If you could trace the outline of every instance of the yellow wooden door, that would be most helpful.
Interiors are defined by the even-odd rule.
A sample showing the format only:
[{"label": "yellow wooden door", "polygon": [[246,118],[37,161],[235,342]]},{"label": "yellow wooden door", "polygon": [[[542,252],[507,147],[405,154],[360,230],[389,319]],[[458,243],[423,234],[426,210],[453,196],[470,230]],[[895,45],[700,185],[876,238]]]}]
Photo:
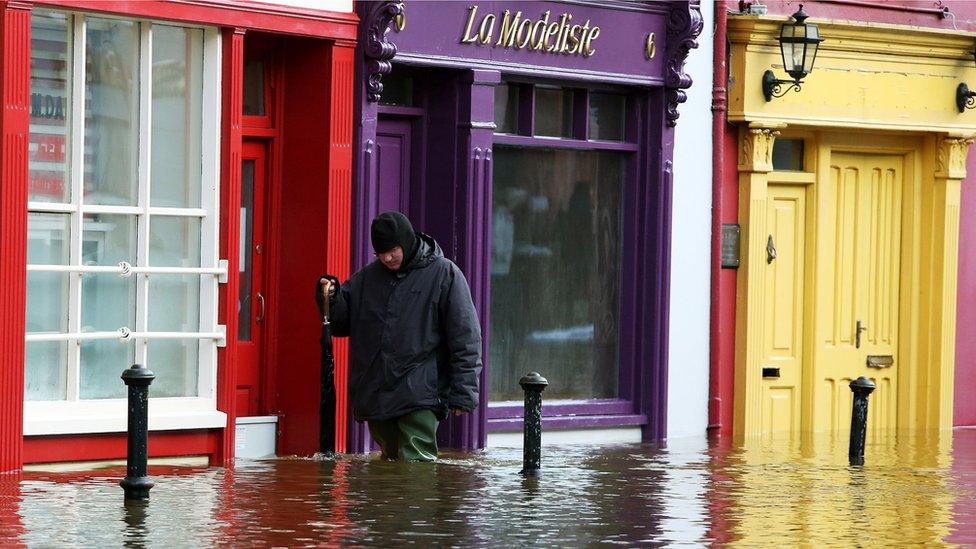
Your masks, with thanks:
[{"label": "yellow wooden door", "polygon": [[902,191],[905,175],[905,157],[897,155],[839,153],[831,153],[830,171],[821,191],[818,238],[818,288],[815,312],[817,321],[813,395],[812,429],[817,430],[849,429],[852,396],[848,384],[859,376],[869,377],[877,386],[869,403],[869,429],[876,430],[896,427],[897,409],[899,295],[900,285]]},{"label": "yellow wooden door", "polygon": [[766,297],[763,324],[763,351],[761,395],[762,401],[762,433],[793,431],[800,429],[800,416],[803,345],[803,326],[805,218],[805,186],[769,185],[767,193],[767,251],[764,293]]}]

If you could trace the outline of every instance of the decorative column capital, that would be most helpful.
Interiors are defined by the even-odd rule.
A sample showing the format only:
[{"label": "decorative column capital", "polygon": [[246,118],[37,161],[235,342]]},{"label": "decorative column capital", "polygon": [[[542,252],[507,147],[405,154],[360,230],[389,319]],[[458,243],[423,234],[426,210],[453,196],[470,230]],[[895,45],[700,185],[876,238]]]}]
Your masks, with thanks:
[{"label": "decorative column capital", "polygon": [[390,23],[396,18],[404,14],[404,4],[400,1],[383,1],[376,3],[369,13],[364,23],[366,35],[364,42],[365,69],[367,85],[367,99],[371,102],[379,102],[383,88],[381,80],[383,75],[388,74],[392,69],[391,59],[395,56],[397,49],[395,44],[386,40],[386,36],[390,30]]},{"label": "decorative column capital", "polygon": [[684,70],[684,66],[689,50],[698,47],[697,39],[703,28],[703,19],[700,7],[700,0],[690,0],[686,2],[675,2],[669,13],[667,23],[667,47],[665,61],[665,73],[664,78],[667,97],[667,103],[665,115],[667,127],[672,127],[676,125],[679,114],[677,109],[679,104],[687,101],[687,96],[684,90],[689,88],[692,84],[692,79]]},{"label": "decorative column capital", "polygon": [[974,141],[973,136],[958,136],[948,135],[939,137],[937,148],[936,178],[963,179],[966,175],[966,163],[969,147]]},{"label": "decorative column capital", "polygon": [[772,127],[768,126],[751,126],[741,128],[740,133],[738,168],[739,172],[769,172],[773,170],[772,157],[774,141],[779,132],[779,126]]}]

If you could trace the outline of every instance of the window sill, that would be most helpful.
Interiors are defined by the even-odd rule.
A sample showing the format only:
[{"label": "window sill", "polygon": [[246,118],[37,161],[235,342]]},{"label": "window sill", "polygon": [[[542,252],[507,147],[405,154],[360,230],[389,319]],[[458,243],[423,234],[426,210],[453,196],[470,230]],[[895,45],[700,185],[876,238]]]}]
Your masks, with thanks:
[{"label": "window sill", "polygon": [[[640,426],[647,424],[647,416],[643,414],[623,414],[619,415],[589,415],[567,416],[551,416],[542,418],[542,427],[544,432],[550,429],[578,429],[608,427]],[[487,432],[494,432],[518,431],[523,428],[523,418],[514,418],[492,419],[487,420]]]},{"label": "window sill", "polygon": [[[127,399],[113,399],[100,401],[78,402],[25,402],[23,429],[26,436],[109,433],[125,432],[127,428]],[[149,431],[222,428],[226,427],[227,418],[224,412],[217,411],[214,400],[197,398],[163,398],[149,400]]]}]

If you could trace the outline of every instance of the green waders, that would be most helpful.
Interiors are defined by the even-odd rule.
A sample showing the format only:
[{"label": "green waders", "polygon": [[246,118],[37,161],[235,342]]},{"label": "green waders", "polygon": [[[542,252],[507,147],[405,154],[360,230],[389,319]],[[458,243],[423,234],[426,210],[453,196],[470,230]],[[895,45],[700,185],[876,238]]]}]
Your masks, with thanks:
[{"label": "green waders", "polygon": [[412,461],[435,461],[437,454],[436,433],[438,421],[434,413],[430,410],[425,409],[412,412],[394,419],[386,420],[367,420],[371,437],[382,447],[382,459]]}]

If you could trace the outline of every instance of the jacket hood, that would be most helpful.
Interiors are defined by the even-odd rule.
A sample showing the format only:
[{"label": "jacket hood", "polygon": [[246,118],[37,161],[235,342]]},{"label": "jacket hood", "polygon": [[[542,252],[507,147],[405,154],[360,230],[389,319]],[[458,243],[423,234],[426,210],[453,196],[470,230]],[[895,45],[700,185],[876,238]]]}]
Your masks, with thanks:
[{"label": "jacket hood", "polygon": [[404,266],[399,269],[398,273],[405,273],[417,269],[425,267],[437,260],[444,257],[443,251],[437,242],[430,235],[421,232],[417,232],[417,249],[412,259]]}]

